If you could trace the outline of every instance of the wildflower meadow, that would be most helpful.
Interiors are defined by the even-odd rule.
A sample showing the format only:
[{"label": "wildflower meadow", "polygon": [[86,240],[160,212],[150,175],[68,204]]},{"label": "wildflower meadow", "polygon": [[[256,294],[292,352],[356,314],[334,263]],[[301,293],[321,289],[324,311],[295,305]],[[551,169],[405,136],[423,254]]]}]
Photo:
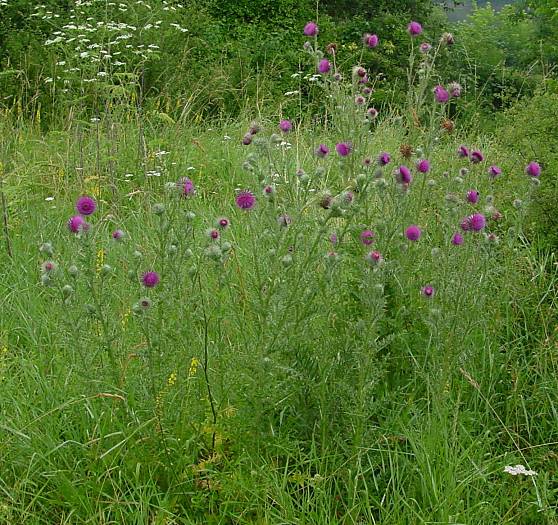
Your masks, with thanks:
[{"label": "wildflower meadow", "polygon": [[[558,524],[558,290],[555,225],[558,168],[552,112],[558,116],[552,67],[545,71],[544,88],[506,108],[478,111],[486,94],[475,89],[466,64],[461,37],[469,26],[434,25],[435,14],[416,18],[399,6],[389,18],[398,46],[386,45],[383,28],[371,23],[344,43],[324,38],[336,20],[318,7],[296,20],[293,40],[280,52],[296,56],[297,67],[281,79],[290,87],[276,99],[262,93],[269,79],[252,72],[262,94],[239,103],[237,112],[197,110],[200,97],[221,97],[230,87],[222,76],[192,90],[186,100],[165,89],[164,62],[199,45],[187,3],[146,0],[106,3],[94,0],[32,6],[29,27],[46,27],[42,42],[50,61],[43,64],[39,89],[14,70],[25,66],[2,64],[18,87],[0,106],[0,524],[166,524],[529,524]],[[391,55],[404,57],[398,78],[383,73]]]}]

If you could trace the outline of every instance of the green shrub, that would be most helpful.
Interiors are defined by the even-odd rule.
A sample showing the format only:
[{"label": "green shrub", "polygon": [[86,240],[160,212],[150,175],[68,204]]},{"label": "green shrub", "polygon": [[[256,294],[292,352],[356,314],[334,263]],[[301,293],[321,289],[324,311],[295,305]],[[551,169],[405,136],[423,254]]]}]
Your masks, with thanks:
[{"label": "green shrub", "polygon": [[558,119],[558,87],[554,82],[554,91],[543,91],[538,93],[530,99],[517,104],[504,114],[503,121],[497,135],[504,146],[514,152],[522,162],[534,159],[540,162],[543,168],[540,186],[535,194],[534,205],[530,214],[529,228],[532,240],[536,241],[541,248],[549,248],[555,251],[558,247],[558,216],[556,212],[558,199],[558,158],[556,154],[558,147],[558,135],[556,131],[556,123]]}]

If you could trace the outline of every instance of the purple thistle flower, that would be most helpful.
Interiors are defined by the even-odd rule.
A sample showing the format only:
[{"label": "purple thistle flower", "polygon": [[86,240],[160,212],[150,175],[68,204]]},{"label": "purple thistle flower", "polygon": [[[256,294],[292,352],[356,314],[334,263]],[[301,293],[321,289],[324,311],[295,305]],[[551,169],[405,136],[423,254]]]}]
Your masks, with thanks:
[{"label": "purple thistle flower", "polygon": [[405,235],[407,239],[412,241],[416,241],[420,238],[422,233],[420,228],[416,225],[411,225],[405,229]]},{"label": "purple thistle flower", "polygon": [[502,172],[501,168],[495,165],[493,165],[488,168],[488,174],[493,178],[494,178],[500,175]]},{"label": "purple thistle flower", "polygon": [[243,136],[242,143],[244,145],[250,145],[252,142],[253,138],[253,134],[249,132]]},{"label": "purple thistle flower", "polygon": [[470,153],[471,162],[472,162],[476,164],[482,162],[484,159],[484,157],[481,151],[479,150],[475,150]]},{"label": "purple thistle flower", "polygon": [[315,22],[311,21],[306,24],[303,31],[304,35],[307,36],[313,37],[317,35],[319,31],[317,24]]},{"label": "purple thistle flower", "polygon": [[377,109],[373,107],[367,109],[367,115],[370,120],[374,120],[378,115],[379,113]]},{"label": "purple thistle flower", "polygon": [[330,242],[334,245],[338,243],[338,238],[336,233],[332,233],[329,238]]},{"label": "purple thistle flower", "polygon": [[348,156],[351,152],[351,146],[348,142],[344,142],[336,144],[336,150],[338,154],[342,157],[344,157]]},{"label": "purple thistle flower", "polygon": [[316,156],[322,158],[326,157],[329,153],[330,150],[329,149],[325,144],[321,144],[316,148],[315,152]]},{"label": "purple thistle flower", "polygon": [[187,177],[182,177],[177,184],[180,189],[181,187],[182,195],[182,196],[186,197],[193,196],[195,193],[195,188],[193,182]]},{"label": "purple thistle flower", "polygon": [[160,281],[160,278],[157,272],[153,271],[146,271],[142,276],[141,281],[144,286],[148,288],[152,288],[156,286]]},{"label": "purple thistle flower", "polygon": [[456,82],[453,82],[448,85],[448,90],[451,97],[456,98],[460,97],[462,89],[460,84]]},{"label": "purple thistle flower", "polygon": [[423,29],[422,28],[421,24],[415,21],[411,21],[409,24],[407,29],[409,34],[413,37],[415,37],[421,34]]},{"label": "purple thistle flower", "polygon": [[275,193],[275,187],[271,185],[266,185],[263,189],[263,195],[269,198],[273,197]]},{"label": "purple thistle flower", "polygon": [[530,176],[536,178],[540,176],[541,172],[541,167],[537,162],[533,161],[527,165],[525,169],[525,173]]},{"label": "purple thistle flower", "polygon": [[458,149],[458,156],[464,158],[468,158],[470,154],[470,152],[468,148],[464,145],[460,145]]},{"label": "purple thistle flower", "polygon": [[435,289],[430,285],[426,285],[428,286],[424,286],[421,290],[422,295],[428,298],[432,298],[435,294]]},{"label": "purple thistle flower", "polygon": [[282,132],[287,133],[291,131],[292,129],[292,123],[288,120],[285,119],[281,120],[279,124],[279,128]]},{"label": "purple thistle flower", "polygon": [[318,68],[319,73],[323,74],[327,74],[331,69],[331,64],[328,59],[323,58],[318,64]]},{"label": "purple thistle flower", "polygon": [[217,219],[216,223],[218,228],[224,229],[228,228],[230,226],[230,222],[228,218],[222,217],[218,219]]},{"label": "purple thistle flower", "polygon": [[86,231],[89,227],[88,223],[85,221],[81,215],[77,215],[70,218],[67,224],[70,231],[74,233],[78,233],[81,231]]},{"label": "purple thistle flower", "polygon": [[386,152],[381,152],[378,157],[378,164],[381,166],[385,166],[390,162],[391,158],[390,154]]},{"label": "purple thistle flower", "polygon": [[360,66],[359,66],[355,68],[354,71],[357,77],[361,78],[361,79],[366,77],[367,75],[366,69]]},{"label": "purple thistle flower", "polygon": [[356,105],[360,105],[359,106],[364,104],[366,100],[364,96],[360,95],[356,95],[354,100]]},{"label": "purple thistle flower", "polygon": [[115,241],[119,241],[123,240],[125,236],[125,232],[119,228],[112,233],[112,237]]},{"label": "purple thistle flower", "polygon": [[435,98],[437,102],[442,104],[448,102],[450,96],[447,90],[441,85],[437,85],[433,90]]},{"label": "purple thistle flower", "polygon": [[76,209],[78,213],[84,216],[90,215],[94,213],[97,207],[96,201],[91,197],[87,196],[83,196],[77,199],[76,205]]},{"label": "purple thistle flower", "polygon": [[374,266],[376,266],[380,264],[383,260],[383,258],[380,252],[378,251],[372,251],[365,256],[366,261],[370,264]]},{"label": "purple thistle flower", "polygon": [[427,159],[423,159],[418,162],[416,166],[417,170],[421,173],[427,173],[430,169],[430,164],[428,160]]},{"label": "purple thistle flower", "polygon": [[432,46],[431,44],[427,42],[424,42],[420,44],[419,49],[421,53],[425,54],[429,52],[432,48]]},{"label": "purple thistle flower", "polygon": [[218,240],[220,236],[220,232],[216,229],[209,229],[207,233],[211,240]]},{"label": "purple thistle flower", "polygon": [[41,269],[44,273],[48,273],[53,272],[57,269],[57,264],[53,261],[48,260],[48,261],[43,262],[41,265]]},{"label": "purple thistle flower", "polygon": [[455,233],[452,238],[451,243],[454,245],[458,246],[463,244],[464,240],[463,236],[459,233]]},{"label": "purple thistle flower", "polygon": [[252,209],[255,205],[256,201],[254,194],[250,191],[242,191],[237,195],[236,200],[236,204],[239,208],[244,210],[248,210]]},{"label": "purple thistle flower", "polygon": [[476,190],[472,189],[468,191],[466,195],[466,199],[469,203],[474,204],[478,203],[479,197],[479,192]]},{"label": "purple thistle flower", "polygon": [[395,175],[396,179],[397,182],[401,184],[410,184],[412,180],[412,176],[410,171],[408,167],[401,165],[397,170]]},{"label": "purple thistle flower", "polygon": [[475,213],[469,217],[469,221],[471,229],[476,232],[480,231],[484,228],[486,224],[486,221],[485,216],[479,213]]},{"label": "purple thistle flower", "polygon": [[460,221],[460,226],[462,230],[466,232],[471,230],[470,216],[465,218]]},{"label": "purple thistle flower", "polygon": [[362,231],[360,235],[360,239],[362,243],[363,244],[367,246],[373,243],[375,235],[373,231],[367,229],[367,230]]},{"label": "purple thistle flower", "polygon": [[372,88],[368,87],[364,87],[362,91],[364,95],[369,95],[373,92]]},{"label": "purple thistle flower", "polygon": [[366,46],[372,49],[373,48],[377,47],[379,40],[378,36],[374,34],[365,34],[363,38],[363,41]]}]

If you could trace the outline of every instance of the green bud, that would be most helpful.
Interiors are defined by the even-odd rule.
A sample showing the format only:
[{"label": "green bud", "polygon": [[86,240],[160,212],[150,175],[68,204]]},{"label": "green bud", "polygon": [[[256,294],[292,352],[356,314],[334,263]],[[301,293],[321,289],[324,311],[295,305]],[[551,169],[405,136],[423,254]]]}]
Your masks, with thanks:
[{"label": "green bud", "polygon": [[40,252],[45,254],[49,256],[52,256],[54,251],[52,244],[50,242],[46,242],[46,243],[41,244],[40,249],[39,247]]},{"label": "green bud", "polygon": [[68,273],[74,278],[78,276],[79,272],[78,267],[75,265],[71,265],[68,269]]},{"label": "green bud", "polygon": [[282,266],[289,267],[293,262],[293,260],[292,255],[288,254],[287,254],[281,258],[281,263],[284,265]]},{"label": "green bud", "polygon": [[165,212],[165,208],[164,204],[160,203],[156,203],[153,207],[152,210],[155,215],[161,215]]},{"label": "green bud", "polygon": [[62,289],[62,293],[64,298],[68,298],[69,296],[73,294],[74,290],[72,286],[69,285],[65,285]]}]

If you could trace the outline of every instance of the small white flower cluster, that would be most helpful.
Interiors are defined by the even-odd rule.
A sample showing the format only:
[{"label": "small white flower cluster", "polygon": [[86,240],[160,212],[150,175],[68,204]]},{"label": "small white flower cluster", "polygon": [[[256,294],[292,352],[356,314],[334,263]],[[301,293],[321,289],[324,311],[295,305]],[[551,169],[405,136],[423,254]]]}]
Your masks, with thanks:
[{"label": "small white flower cluster", "polygon": [[524,465],[518,464],[518,465],[512,466],[507,466],[504,468],[504,472],[514,476],[521,475],[530,476],[534,476],[538,474],[533,470],[527,470]]},{"label": "small white flower cluster", "polygon": [[[118,2],[106,2],[102,0],[76,0],[68,18],[68,23],[61,25],[55,22],[61,16],[41,4],[37,5],[32,16],[45,20],[53,21],[56,29],[44,43],[55,48],[58,56],[55,74],[45,79],[45,83],[53,83],[62,82],[67,88],[70,84],[79,88],[88,83],[98,82],[122,84],[127,82],[133,84],[134,80],[130,73],[137,71],[139,66],[146,61],[158,58],[159,46],[148,41],[165,29],[185,33],[189,31],[167,15],[160,11],[174,12],[184,8],[182,4],[171,4],[165,1],[149,0],[129,0]],[[157,13],[166,21],[156,20]],[[8,0],[0,0],[0,4]]]}]

